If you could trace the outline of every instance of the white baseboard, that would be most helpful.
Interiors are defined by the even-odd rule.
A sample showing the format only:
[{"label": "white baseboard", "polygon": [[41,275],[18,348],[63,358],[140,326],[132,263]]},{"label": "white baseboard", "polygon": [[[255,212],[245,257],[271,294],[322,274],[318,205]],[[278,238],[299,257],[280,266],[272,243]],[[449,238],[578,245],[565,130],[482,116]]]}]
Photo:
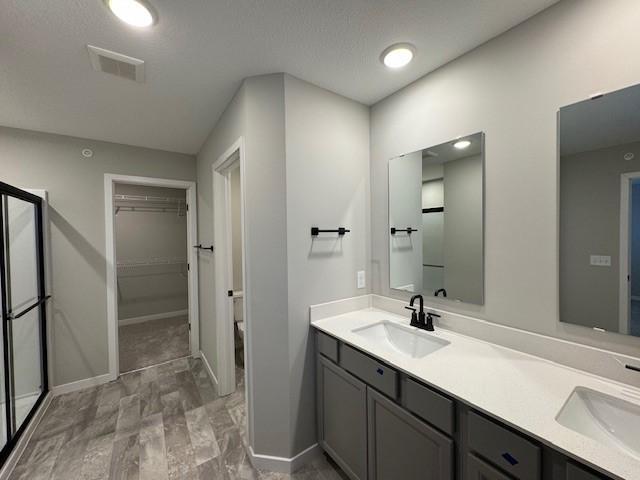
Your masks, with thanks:
[{"label": "white baseboard", "polygon": [[291,474],[321,455],[323,449],[316,443],[291,458],[280,457],[260,454],[256,454],[251,446],[249,448],[249,454],[252,465],[257,469],[261,470],[284,473]]},{"label": "white baseboard", "polygon": [[69,393],[87,388],[98,386],[116,379],[111,374],[107,373],[102,375],[60,385],[52,387],[51,392],[55,397],[63,394]]},{"label": "white baseboard", "polygon": [[42,403],[38,408],[36,412],[5,462],[0,471],[0,480],[8,480],[11,476],[15,467],[18,463],[30,439],[50,406],[53,396],[52,392],[49,392],[45,397]]},{"label": "white baseboard", "polygon": [[201,350],[199,354],[202,360],[206,370],[210,378],[216,387],[218,386],[218,381],[205,355]]},{"label": "white baseboard", "polygon": [[135,324],[155,320],[174,317],[186,315],[189,313],[188,309],[184,309],[178,311],[164,312],[153,314],[123,319],[119,319],[118,324],[120,326]]}]

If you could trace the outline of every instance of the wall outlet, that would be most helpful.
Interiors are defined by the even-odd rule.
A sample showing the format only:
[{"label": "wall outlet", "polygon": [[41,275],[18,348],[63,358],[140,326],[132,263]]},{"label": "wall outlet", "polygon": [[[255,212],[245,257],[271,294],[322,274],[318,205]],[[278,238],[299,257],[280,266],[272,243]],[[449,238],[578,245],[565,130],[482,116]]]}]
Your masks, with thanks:
[{"label": "wall outlet", "polygon": [[595,266],[611,267],[611,256],[599,255],[591,255],[590,258],[590,265]]},{"label": "wall outlet", "polygon": [[357,288],[360,289],[365,288],[365,283],[366,285],[365,278],[365,271],[363,270],[357,272]]}]

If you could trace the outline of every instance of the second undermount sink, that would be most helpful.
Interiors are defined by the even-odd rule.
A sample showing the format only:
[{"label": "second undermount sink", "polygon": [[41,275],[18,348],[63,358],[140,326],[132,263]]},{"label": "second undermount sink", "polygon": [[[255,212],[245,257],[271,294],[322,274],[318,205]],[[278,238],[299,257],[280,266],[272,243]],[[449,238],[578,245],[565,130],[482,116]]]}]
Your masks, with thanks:
[{"label": "second undermount sink", "polygon": [[633,403],[597,391],[582,387],[577,387],[573,392],[557,416],[556,419],[560,424],[607,446],[621,451],[640,459],[640,408],[640,404]]},{"label": "second undermount sink", "polygon": [[387,348],[400,353],[410,358],[421,358],[451,343],[447,341],[412,327],[405,326],[391,321],[384,320],[373,324],[353,330],[353,332],[379,347]]}]

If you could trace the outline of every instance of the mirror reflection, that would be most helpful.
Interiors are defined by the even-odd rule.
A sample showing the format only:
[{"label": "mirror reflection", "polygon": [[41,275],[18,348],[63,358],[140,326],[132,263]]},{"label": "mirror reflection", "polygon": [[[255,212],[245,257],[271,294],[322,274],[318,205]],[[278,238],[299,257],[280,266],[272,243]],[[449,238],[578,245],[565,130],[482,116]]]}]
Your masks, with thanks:
[{"label": "mirror reflection", "polygon": [[484,133],[478,133],[391,159],[389,163],[389,216],[390,288],[482,305],[484,293],[483,250],[483,203]]},{"label": "mirror reflection", "polygon": [[560,234],[560,321],[624,334],[640,336],[640,86],[633,86],[561,108],[559,115]]}]

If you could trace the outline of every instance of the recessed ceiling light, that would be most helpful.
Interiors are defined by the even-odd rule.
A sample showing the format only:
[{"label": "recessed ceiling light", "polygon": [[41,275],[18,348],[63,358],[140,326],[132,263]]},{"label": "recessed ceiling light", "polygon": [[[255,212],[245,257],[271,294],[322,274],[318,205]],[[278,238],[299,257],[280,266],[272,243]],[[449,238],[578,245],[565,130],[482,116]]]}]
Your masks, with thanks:
[{"label": "recessed ceiling light", "polygon": [[406,43],[399,43],[391,46],[384,50],[381,56],[381,60],[386,67],[393,69],[397,69],[405,66],[411,62],[415,53],[415,48],[413,45]]},{"label": "recessed ceiling light", "polygon": [[454,148],[462,150],[463,149],[465,149],[470,146],[471,142],[468,140],[459,140],[453,144]]},{"label": "recessed ceiling light", "polygon": [[156,23],[156,17],[151,7],[143,0],[105,0],[107,5],[114,15],[127,24],[137,27],[148,27]]}]

